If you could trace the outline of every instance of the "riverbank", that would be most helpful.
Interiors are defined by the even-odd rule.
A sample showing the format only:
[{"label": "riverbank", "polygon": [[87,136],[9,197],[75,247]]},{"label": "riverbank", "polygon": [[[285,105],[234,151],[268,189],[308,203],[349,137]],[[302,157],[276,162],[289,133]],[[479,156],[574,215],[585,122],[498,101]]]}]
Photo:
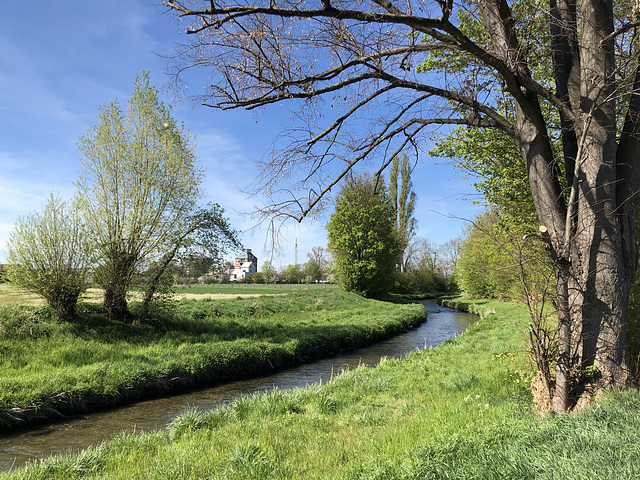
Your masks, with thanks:
[{"label": "riverbank", "polygon": [[366,299],[334,289],[303,291],[268,296],[222,300],[183,300],[172,302],[155,325],[131,325],[105,320],[98,305],[87,303],[80,304],[78,321],[70,324],[56,323],[46,307],[9,305],[0,308],[0,350],[2,357],[0,372],[0,423],[5,428],[41,421],[61,415],[92,410],[195,386],[207,385],[256,375],[376,342],[420,324],[427,317],[422,305],[398,305]]},{"label": "riverbank", "polygon": [[433,349],[410,354],[405,360],[388,360],[375,368],[358,368],[328,384],[244,398],[210,413],[189,412],[174,421],[169,430],[142,435],[124,434],[112,441],[74,455],[50,459],[0,478],[12,479],[127,478],[164,479],[168,478],[251,479],[276,478],[306,479],[513,478],[531,479],[634,478],[637,474],[636,460],[640,452],[640,395],[633,391],[610,392],[592,407],[576,414],[542,419],[534,414],[527,382],[529,374],[523,340],[528,318],[521,306],[483,301],[469,303],[469,308],[483,314],[483,319],[470,326],[468,332]]}]

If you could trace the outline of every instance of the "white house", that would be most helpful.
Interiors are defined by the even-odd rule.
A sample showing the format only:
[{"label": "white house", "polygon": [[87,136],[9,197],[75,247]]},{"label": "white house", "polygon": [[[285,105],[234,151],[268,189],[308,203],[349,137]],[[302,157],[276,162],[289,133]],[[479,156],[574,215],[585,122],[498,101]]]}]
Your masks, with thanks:
[{"label": "white house", "polygon": [[258,260],[256,256],[252,254],[251,249],[245,249],[239,257],[236,257],[234,268],[229,273],[230,276],[229,281],[243,281],[247,276],[258,272]]}]

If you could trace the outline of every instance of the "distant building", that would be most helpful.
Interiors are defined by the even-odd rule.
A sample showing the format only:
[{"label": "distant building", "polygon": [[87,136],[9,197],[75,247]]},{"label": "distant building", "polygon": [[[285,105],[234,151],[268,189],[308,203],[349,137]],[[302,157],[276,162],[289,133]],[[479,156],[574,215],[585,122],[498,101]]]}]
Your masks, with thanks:
[{"label": "distant building", "polygon": [[240,256],[236,257],[234,268],[229,273],[229,281],[242,281],[249,275],[257,273],[258,269],[258,260],[256,256],[252,254],[251,249],[245,249]]}]

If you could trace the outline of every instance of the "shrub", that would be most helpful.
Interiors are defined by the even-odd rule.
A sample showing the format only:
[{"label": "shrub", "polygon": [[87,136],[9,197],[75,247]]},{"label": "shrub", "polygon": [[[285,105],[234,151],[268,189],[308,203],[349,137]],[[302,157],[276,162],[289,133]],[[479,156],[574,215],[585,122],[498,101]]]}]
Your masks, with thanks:
[{"label": "shrub", "polygon": [[45,299],[60,320],[71,320],[75,315],[78,298],[88,287],[88,269],[91,262],[91,248],[88,243],[84,226],[75,208],[51,194],[42,211],[18,219],[8,243],[8,259],[9,263],[6,267],[6,276],[9,281],[18,287],[38,295]]}]

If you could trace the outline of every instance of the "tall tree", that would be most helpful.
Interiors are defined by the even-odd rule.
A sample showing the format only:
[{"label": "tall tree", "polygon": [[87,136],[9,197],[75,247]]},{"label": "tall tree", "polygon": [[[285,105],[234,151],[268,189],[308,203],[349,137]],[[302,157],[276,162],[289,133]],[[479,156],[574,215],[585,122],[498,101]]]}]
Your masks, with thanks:
[{"label": "tall tree", "polygon": [[[555,273],[560,334],[555,381],[549,390],[553,411],[562,412],[608,386],[627,384],[632,376],[626,340],[628,296],[637,265],[635,215],[638,203],[640,130],[640,65],[637,44],[637,10],[632,0],[617,1],[615,12],[612,0],[552,0],[548,6],[526,0],[396,1],[308,0],[189,2],[176,0],[165,3],[187,22],[192,41],[176,54],[177,78],[183,78],[191,68],[207,67],[214,70],[213,81],[204,94],[204,103],[221,109],[254,108],[300,99],[302,121],[289,136],[293,140],[262,166],[262,191],[273,199],[263,213],[272,218],[276,213],[301,219],[325,200],[330,189],[367,159],[391,158],[412,145],[418,152],[431,125],[461,126],[502,131],[516,148],[525,166],[539,224],[539,238],[546,246]],[[315,102],[327,96],[336,116],[323,124]],[[555,152],[553,138],[561,138],[562,149]],[[332,177],[333,165],[342,162],[342,168]],[[385,168],[390,161],[373,166],[378,172]]]},{"label": "tall tree", "polygon": [[344,289],[369,297],[374,297],[389,292],[393,283],[393,275],[395,268],[395,263],[401,242],[395,228],[395,219],[393,209],[386,195],[385,188],[375,184],[370,177],[362,177],[351,180],[342,190],[327,226],[329,241],[329,247],[335,260],[337,277],[340,284]]},{"label": "tall tree", "polygon": [[77,184],[80,202],[85,213],[85,219],[102,260],[96,272],[96,280],[104,289],[104,306],[108,318],[123,319],[128,315],[127,295],[134,273],[144,265],[152,265],[175,247],[176,232],[183,232],[190,227],[189,220],[200,196],[201,170],[196,166],[194,149],[188,132],[172,118],[170,108],[159,101],[155,89],[150,85],[148,72],[136,78],[132,95],[124,112],[117,101],[101,109],[99,122],[80,138],[78,145],[81,156],[82,171]]},{"label": "tall tree", "polygon": [[388,186],[389,198],[394,209],[396,220],[396,226],[402,242],[399,254],[399,259],[398,266],[400,271],[405,271],[407,260],[405,253],[415,232],[416,222],[414,215],[415,210],[416,196],[412,189],[411,172],[412,170],[407,153],[402,153],[401,158],[396,155],[392,160],[390,171],[389,188]]}]

